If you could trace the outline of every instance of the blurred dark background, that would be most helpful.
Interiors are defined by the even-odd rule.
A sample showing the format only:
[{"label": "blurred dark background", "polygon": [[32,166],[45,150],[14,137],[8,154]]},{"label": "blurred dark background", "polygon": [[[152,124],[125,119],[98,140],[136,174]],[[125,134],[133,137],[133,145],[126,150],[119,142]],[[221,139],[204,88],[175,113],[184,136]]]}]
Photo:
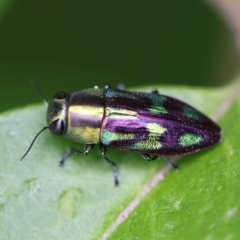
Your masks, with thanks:
[{"label": "blurred dark background", "polygon": [[165,84],[206,85],[215,86],[228,82],[235,73],[237,65],[237,57],[231,34],[220,17],[212,8],[203,1],[182,0],[161,1],[101,1],[97,0],[89,1],[80,1],[18,0],[1,0],[0,5],[0,82],[1,98],[0,111],[40,101],[34,89],[29,83],[32,78],[38,81],[46,98],[50,99],[56,91],[63,90],[71,92],[80,89],[91,87],[95,85],[103,86],[107,84],[114,86],[120,83],[125,83],[128,87],[153,84]]}]

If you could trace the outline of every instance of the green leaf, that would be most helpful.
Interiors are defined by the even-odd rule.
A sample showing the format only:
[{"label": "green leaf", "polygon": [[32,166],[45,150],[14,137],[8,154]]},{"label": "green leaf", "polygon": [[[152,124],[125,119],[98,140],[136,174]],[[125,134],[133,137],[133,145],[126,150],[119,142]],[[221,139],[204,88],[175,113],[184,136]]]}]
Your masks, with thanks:
[{"label": "green leaf", "polygon": [[[31,105],[27,107],[3,113],[0,117],[1,142],[0,149],[1,154],[0,187],[0,230],[2,239],[99,239],[105,235],[112,234],[111,239],[159,239],[164,238],[171,239],[188,237],[195,238],[240,237],[240,232],[237,228],[239,224],[238,178],[240,169],[238,160],[239,152],[239,139],[238,134],[240,114],[238,100],[232,106],[238,82],[230,86],[219,89],[211,89],[180,87],[157,87],[161,93],[171,95],[193,105],[208,115],[218,110],[222,114],[225,108],[223,103],[227,102],[231,108],[219,122],[225,132],[223,142],[208,150],[181,158],[179,171],[170,170],[169,176],[164,176],[163,181],[148,192],[145,187],[156,175],[167,169],[163,161],[155,161],[150,163],[143,160],[139,154],[128,152],[121,152],[109,149],[107,153],[108,157],[118,164],[119,168],[120,187],[114,187],[112,167],[101,158],[97,148],[87,156],[71,155],[64,168],[58,167],[58,161],[67,150],[73,146],[81,150],[82,145],[75,144],[65,139],[51,135],[47,130],[39,136],[32,149],[23,161],[19,161],[38,131],[46,125],[45,121],[46,107],[38,105]],[[119,215],[135,199],[139,199],[140,204],[131,215],[126,214],[126,221],[120,225],[116,220]],[[146,91],[154,87],[140,89]]]},{"label": "green leaf", "polygon": [[1,20],[11,6],[12,5],[14,4],[15,0],[1,0],[0,3],[0,20]]}]

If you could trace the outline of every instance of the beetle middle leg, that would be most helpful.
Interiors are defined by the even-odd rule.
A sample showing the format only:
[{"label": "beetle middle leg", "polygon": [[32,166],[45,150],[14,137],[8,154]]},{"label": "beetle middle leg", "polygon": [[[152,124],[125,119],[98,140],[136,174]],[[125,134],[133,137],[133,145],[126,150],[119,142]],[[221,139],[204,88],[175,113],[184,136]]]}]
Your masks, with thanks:
[{"label": "beetle middle leg", "polygon": [[71,149],[64,154],[59,162],[60,166],[63,166],[64,165],[66,160],[70,155],[74,153],[77,154],[87,155],[92,149],[94,146],[94,144],[87,144],[84,146],[84,150],[82,151],[80,151],[76,149]]},{"label": "beetle middle leg", "polygon": [[115,163],[106,156],[106,147],[102,145],[100,145],[100,154],[107,162],[113,166],[114,174],[114,180],[115,186],[119,185],[118,174],[117,167],[116,163]]}]

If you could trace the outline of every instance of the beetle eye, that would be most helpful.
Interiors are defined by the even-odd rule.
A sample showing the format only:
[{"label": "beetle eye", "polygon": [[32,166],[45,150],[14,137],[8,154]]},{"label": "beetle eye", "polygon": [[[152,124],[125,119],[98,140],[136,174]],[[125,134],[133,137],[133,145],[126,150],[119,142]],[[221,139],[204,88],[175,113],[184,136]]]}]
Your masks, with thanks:
[{"label": "beetle eye", "polygon": [[57,119],[59,120],[56,120],[49,125],[49,128],[52,133],[56,135],[62,135],[64,130],[64,123],[62,119]]},{"label": "beetle eye", "polygon": [[63,92],[59,92],[55,94],[54,99],[65,99],[68,95],[68,93],[66,92],[61,91]]}]

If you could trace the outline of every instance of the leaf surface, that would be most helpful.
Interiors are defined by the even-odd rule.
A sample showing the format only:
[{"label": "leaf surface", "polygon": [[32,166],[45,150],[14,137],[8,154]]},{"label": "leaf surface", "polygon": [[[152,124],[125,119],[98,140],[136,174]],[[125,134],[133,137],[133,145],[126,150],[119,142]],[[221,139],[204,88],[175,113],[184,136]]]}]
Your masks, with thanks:
[{"label": "leaf surface", "polygon": [[[171,239],[177,239],[180,234],[184,237],[206,238],[240,236],[240,232],[237,228],[240,222],[238,211],[240,203],[238,199],[239,153],[239,122],[240,116],[239,109],[240,104],[239,100],[230,103],[230,108],[219,122],[225,133],[223,142],[208,150],[181,158],[179,171],[172,170],[146,197],[140,199],[140,204],[121,226],[117,225],[109,232],[119,215],[143,190],[145,186],[157,172],[166,167],[164,161],[145,162],[139,154],[128,152],[121,152],[109,149],[106,155],[119,165],[120,187],[114,187],[113,180],[113,172],[111,166],[100,157],[97,147],[87,156],[74,155],[70,157],[63,168],[58,166],[58,161],[61,157],[71,146],[81,150],[83,146],[53,135],[47,130],[38,138],[30,152],[23,161],[19,160],[30,144],[32,139],[41,128],[46,125],[45,120],[46,110],[44,106],[34,105],[2,113],[0,117],[1,142],[0,149],[1,154],[0,187],[0,230],[2,239],[99,239],[111,232],[111,239],[158,239],[162,238]],[[191,104],[208,115],[212,114],[223,105],[236,90],[238,82],[228,87],[216,89],[178,87],[156,87],[161,93],[171,95]],[[140,89],[147,91],[153,87]]]}]

